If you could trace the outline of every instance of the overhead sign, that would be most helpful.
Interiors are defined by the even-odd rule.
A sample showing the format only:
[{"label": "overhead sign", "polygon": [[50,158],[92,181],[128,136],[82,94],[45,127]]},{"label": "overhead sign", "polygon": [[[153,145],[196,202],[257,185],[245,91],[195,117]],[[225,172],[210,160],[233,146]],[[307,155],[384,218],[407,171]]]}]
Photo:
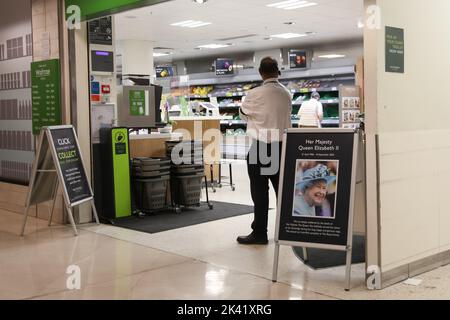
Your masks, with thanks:
[{"label": "overhead sign", "polygon": [[34,135],[38,135],[40,132],[42,127],[60,125],[61,123],[61,82],[60,61],[58,59],[44,61],[34,62],[31,65],[32,97],[32,130]]},{"label": "overhead sign", "polygon": [[77,236],[77,232],[72,211],[72,208],[86,202],[91,202],[94,213],[97,223],[99,221],[93,200],[94,196],[89,182],[77,138],[73,126],[56,126],[54,127],[47,127],[42,130],[40,135],[36,159],[34,164],[27,197],[25,217],[22,230],[22,235],[24,234],[29,208],[32,206],[52,200],[54,206],[58,185],[62,186],[64,202],[66,207],[69,211],[69,219]]},{"label": "overhead sign", "polygon": [[234,61],[230,59],[217,59],[215,63],[216,75],[233,75],[234,73]]},{"label": "overhead sign", "polygon": [[73,12],[68,8],[74,5],[78,6],[80,8],[82,21],[89,20],[133,9],[153,5],[171,0],[94,0],[65,0],[67,17],[68,19]]},{"label": "overhead sign", "polygon": [[156,77],[159,78],[165,78],[172,77],[174,76],[174,72],[173,67],[167,66],[169,67],[163,67],[160,66],[156,67]]},{"label": "overhead sign", "polygon": [[386,27],[385,33],[386,67],[386,72],[399,73],[404,73],[405,69],[405,48],[404,33],[404,29],[397,28],[391,27]]},{"label": "overhead sign", "polygon": [[289,53],[290,69],[306,69],[308,66],[308,56],[307,51],[303,50],[290,50]]},{"label": "overhead sign", "polygon": [[[292,129],[286,133],[283,142],[283,153],[281,164],[280,185],[275,239],[277,252],[280,245],[288,245],[296,247],[324,249],[342,251],[347,251],[347,267],[350,271],[353,233],[353,215],[356,180],[356,170],[359,138],[355,130],[334,129],[306,130]],[[348,287],[350,284],[350,275],[348,270]],[[276,275],[274,270],[274,279]]]}]

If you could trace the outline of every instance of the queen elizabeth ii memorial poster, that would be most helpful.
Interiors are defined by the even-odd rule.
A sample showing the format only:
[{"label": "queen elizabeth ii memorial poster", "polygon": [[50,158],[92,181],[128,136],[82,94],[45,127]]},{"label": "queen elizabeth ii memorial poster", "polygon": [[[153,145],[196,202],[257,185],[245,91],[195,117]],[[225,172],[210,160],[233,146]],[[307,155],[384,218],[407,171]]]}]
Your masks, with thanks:
[{"label": "queen elizabeth ii memorial poster", "polygon": [[325,129],[315,130],[299,130],[293,129],[286,133],[283,146],[283,156],[281,160],[280,187],[277,221],[276,240],[293,243],[302,243],[337,246],[348,246],[349,230],[352,226],[356,165],[356,158],[358,135],[352,130]]}]

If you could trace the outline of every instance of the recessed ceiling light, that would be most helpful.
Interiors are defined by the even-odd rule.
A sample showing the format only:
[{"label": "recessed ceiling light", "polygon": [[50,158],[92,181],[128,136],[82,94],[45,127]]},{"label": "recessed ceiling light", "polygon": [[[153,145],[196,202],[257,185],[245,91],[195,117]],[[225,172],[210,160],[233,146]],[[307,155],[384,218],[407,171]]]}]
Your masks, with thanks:
[{"label": "recessed ceiling light", "polygon": [[162,53],[154,52],[153,55],[153,57],[160,57],[170,55],[173,53]]},{"label": "recessed ceiling light", "polygon": [[311,2],[307,1],[297,0],[288,0],[290,1],[275,2],[277,3],[268,4],[267,7],[271,7],[281,9],[287,10],[291,10],[309,7],[318,5],[318,3]]},{"label": "recessed ceiling light", "polygon": [[188,28],[196,28],[206,26],[211,24],[213,23],[200,21],[192,20],[187,20],[185,21],[179,22],[171,24],[171,26],[183,27]]},{"label": "recessed ceiling light", "polygon": [[194,3],[201,4],[205,4],[208,0],[193,0]]},{"label": "recessed ceiling light", "polygon": [[290,39],[295,38],[304,37],[308,36],[305,34],[289,33],[285,33],[283,34],[271,35],[272,38]]},{"label": "recessed ceiling light", "polygon": [[331,59],[342,58],[346,57],[346,55],[338,54],[330,54],[326,55],[320,55],[319,58]]},{"label": "recessed ceiling light", "polygon": [[228,47],[233,45],[231,44],[207,44],[209,45],[204,45],[198,46],[198,48],[203,49],[218,49]]}]

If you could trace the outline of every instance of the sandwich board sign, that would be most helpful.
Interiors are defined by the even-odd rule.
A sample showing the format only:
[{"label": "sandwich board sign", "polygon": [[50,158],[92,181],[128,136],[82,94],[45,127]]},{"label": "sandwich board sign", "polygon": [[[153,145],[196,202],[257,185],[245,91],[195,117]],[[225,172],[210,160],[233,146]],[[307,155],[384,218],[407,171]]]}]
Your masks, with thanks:
[{"label": "sandwich board sign", "polygon": [[303,248],[306,261],[306,248],[346,251],[347,255],[346,290],[350,290],[350,276],[352,259],[353,231],[353,216],[355,197],[357,160],[359,140],[359,134],[353,129],[289,129],[284,136],[280,175],[280,180],[275,239],[275,258],[273,270],[273,280],[277,282],[279,251],[280,245],[285,245]]},{"label": "sandwich board sign", "polygon": [[39,139],[39,143],[30,181],[26,205],[25,215],[21,234],[24,235],[29,210],[30,206],[37,205],[49,201],[53,201],[49,222],[49,227],[51,224],[59,185],[62,186],[64,202],[67,210],[69,219],[74,231],[75,235],[78,235],[73,215],[73,208],[87,202],[90,202],[95,216],[96,222],[99,223],[98,217],[94,202],[94,196],[87,175],[77,137],[73,126],[55,126],[42,128]]}]

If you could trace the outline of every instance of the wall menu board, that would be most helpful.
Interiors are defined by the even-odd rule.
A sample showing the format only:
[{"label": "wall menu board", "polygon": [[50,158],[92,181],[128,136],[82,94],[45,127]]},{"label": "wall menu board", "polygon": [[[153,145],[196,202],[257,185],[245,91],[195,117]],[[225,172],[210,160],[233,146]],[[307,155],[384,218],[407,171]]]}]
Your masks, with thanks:
[{"label": "wall menu board", "polygon": [[36,62],[31,63],[32,97],[32,120],[33,134],[37,136],[40,132],[42,127],[60,125],[61,123],[61,80],[60,61],[58,59]]},{"label": "wall menu board", "polygon": [[387,26],[385,32],[386,42],[385,46],[386,62],[386,72],[399,73],[404,73],[405,57],[405,48],[404,33],[404,29],[396,28]]},{"label": "wall menu board", "polygon": [[91,199],[93,196],[84,167],[78,144],[73,127],[70,126],[62,128],[48,128],[51,135],[51,141],[56,154],[67,194],[70,205],[84,200]]},{"label": "wall menu board", "polygon": [[234,61],[229,59],[217,59],[215,62],[216,75],[233,75],[234,73]]},{"label": "wall menu board", "polygon": [[353,130],[328,130],[322,129],[323,133],[314,129],[310,132],[298,130],[292,130],[287,133],[284,148],[284,157],[282,161],[281,181],[282,187],[277,220],[277,240],[292,243],[303,243],[344,247],[348,245],[349,233],[349,226],[352,219],[355,176],[356,157],[358,138]]},{"label": "wall menu board", "polygon": [[108,45],[113,45],[112,30],[112,18],[110,17],[106,17],[90,21],[89,23],[89,41],[91,44]]}]

